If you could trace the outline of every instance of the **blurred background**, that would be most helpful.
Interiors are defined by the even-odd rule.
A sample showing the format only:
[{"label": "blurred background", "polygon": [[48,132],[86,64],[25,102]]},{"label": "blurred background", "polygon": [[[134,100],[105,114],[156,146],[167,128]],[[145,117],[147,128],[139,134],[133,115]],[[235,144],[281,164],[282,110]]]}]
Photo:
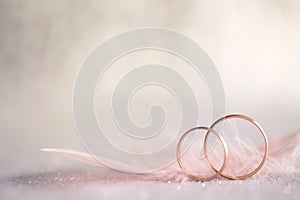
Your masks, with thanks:
[{"label": "blurred background", "polygon": [[177,31],[189,37],[201,45],[212,59],[222,78],[226,97],[226,113],[238,112],[245,113],[256,118],[266,130],[271,141],[291,134],[300,129],[300,17],[300,0],[261,0],[247,1],[231,0],[227,1],[207,0],[192,0],[180,1],[160,0],[144,1],[138,0],[122,1],[113,0],[91,1],[77,0],[46,0],[42,1],[0,0],[0,135],[0,174],[20,173],[55,169],[62,166],[76,165],[77,163],[42,152],[38,149],[46,147],[66,148],[84,151],[78,138],[73,120],[72,103],[72,96],[74,84],[81,65],[93,49],[102,42],[121,32],[142,27],[159,27]]}]

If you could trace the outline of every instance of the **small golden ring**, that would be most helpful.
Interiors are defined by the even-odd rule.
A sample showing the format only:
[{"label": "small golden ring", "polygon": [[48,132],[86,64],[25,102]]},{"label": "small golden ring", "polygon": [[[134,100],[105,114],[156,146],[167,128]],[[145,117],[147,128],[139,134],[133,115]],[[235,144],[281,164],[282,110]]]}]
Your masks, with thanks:
[{"label": "small golden ring", "polygon": [[[185,132],[181,138],[180,139],[177,145],[177,152],[176,150],[177,161],[180,167],[186,175],[195,180],[204,182],[205,181],[209,181],[216,177],[217,175],[221,174],[226,167],[227,166],[228,156],[228,148],[226,143],[223,137],[214,130],[212,128],[204,127],[195,127]],[[191,174],[185,167],[182,162],[181,157],[181,147],[182,143],[186,136],[194,130],[205,130],[205,131],[214,133],[219,139],[221,141],[225,155],[224,156],[223,164],[220,169],[221,170],[216,170],[214,167],[214,171],[217,173],[212,176],[208,177],[199,177]],[[204,156],[207,157],[207,154]]]}]

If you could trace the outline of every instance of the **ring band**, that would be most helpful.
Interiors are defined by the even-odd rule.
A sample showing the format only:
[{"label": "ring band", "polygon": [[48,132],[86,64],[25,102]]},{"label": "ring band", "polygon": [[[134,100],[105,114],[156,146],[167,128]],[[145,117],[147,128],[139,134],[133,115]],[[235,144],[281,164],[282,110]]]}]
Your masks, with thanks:
[{"label": "ring band", "polygon": [[247,174],[239,176],[233,176],[223,173],[223,171],[219,170],[218,171],[214,165],[213,165],[211,161],[208,157],[207,150],[207,140],[208,136],[211,131],[209,130],[206,135],[204,141],[204,150],[206,157],[206,158],[208,161],[213,170],[218,173],[222,176],[229,179],[234,180],[240,180],[248,178],[252,176],[258,172],[261,169],[265,162],[268,154],[268,142],[267,137],[263,129],[262,128],[255,120],[248,116],[240,114],[232,114],[221,118],[216,121],[211,125],[210,129],[213,130],[214,127],[221,122],[227,119],[234,118],[240,118],[250,122],[251,123],[258,128],[262,135],[264,139],[264,144],[265,148],[264,155],[262,160],[259,164],[257,168],[254,169],[254,170]]},{"label": "ring band", "polygon": [[[214,130],[212,128],[204,127],[195,127],[185,132],[180,139],[177,146],[176,157],[177,155],[177,161],[180,167],[186,175],[195,180],[204,182],[205,181],[209,181],[216,177],[217,175],[221,174],[226,167],[227,166],[228,156],[228,148],[226,143],[223,137]],[[212,176],[208,177],[199,177],[191,174],[185,167],[182,162],[181,157],[181,147],[182,143],[186,136],[194,130],[204,130],[208,132],[212,132],[213,133],[218,137],[222,144],[224,152],[224,157],[223,164],[220,169],[220,170],[213,168],[216,173]],[[207,159],[207,155],[205,151],[205,156]]]}]

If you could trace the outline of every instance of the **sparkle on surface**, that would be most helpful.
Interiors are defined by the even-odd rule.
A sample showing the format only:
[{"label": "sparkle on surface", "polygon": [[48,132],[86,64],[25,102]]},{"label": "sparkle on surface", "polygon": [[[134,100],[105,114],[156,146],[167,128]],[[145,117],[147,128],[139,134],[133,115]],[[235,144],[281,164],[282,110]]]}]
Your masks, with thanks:
[{"label": "sparkle on surface", "polygon": [[258,179],[253,178],[241,181],[232,181],[221,178],[208,182],[198,182],[190,181],[182,182],[153,180],[150,176],[143,174],[130,174],[111,171],[84,171],[69,170],[65,171],[61,171],[42,173],[31,174],[16,176],[2,177],[0,183],[0,195],[1,199],[51,199],[64,199],[68,198],[77,199],[83,199],[87,198],[92,199],[116,199],[120,198],[133,199],[160,199],[166,197],[176,199],[188,198],[189,199],[197,199],[199,196],[208,198],[239,199],[251,199],[255,198],[264,199],[272,196],[272,199],[298,199],[298,192],[300,188],[300,179],[299,174],[294,174],[275,176],[268,176]]}]

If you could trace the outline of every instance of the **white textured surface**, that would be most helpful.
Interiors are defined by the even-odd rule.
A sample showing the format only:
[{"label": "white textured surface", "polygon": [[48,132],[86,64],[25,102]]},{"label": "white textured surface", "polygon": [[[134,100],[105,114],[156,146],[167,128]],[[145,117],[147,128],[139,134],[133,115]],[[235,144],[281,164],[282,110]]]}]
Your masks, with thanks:
[{"label": "white textured surface", "polygon": [[248,180],[238,181],[230,181],[220,178],[213,181],[204,183],[191,181],[183,182],[162,181],[152,180],[150,175],[134,175],[109,171],[93,170],[85,171],[81,170],[79,171],[70,170],[66,171],[60,171],[27,175],[6,177],[1,179],[0,188],[0,200],[13,199],[73,199],[222,199],[266,199],[272,197],[272,199],[299,199],[300,191],[300,178],[299,174],[282,175],[269,177],[258,180],[254,178]]}]

